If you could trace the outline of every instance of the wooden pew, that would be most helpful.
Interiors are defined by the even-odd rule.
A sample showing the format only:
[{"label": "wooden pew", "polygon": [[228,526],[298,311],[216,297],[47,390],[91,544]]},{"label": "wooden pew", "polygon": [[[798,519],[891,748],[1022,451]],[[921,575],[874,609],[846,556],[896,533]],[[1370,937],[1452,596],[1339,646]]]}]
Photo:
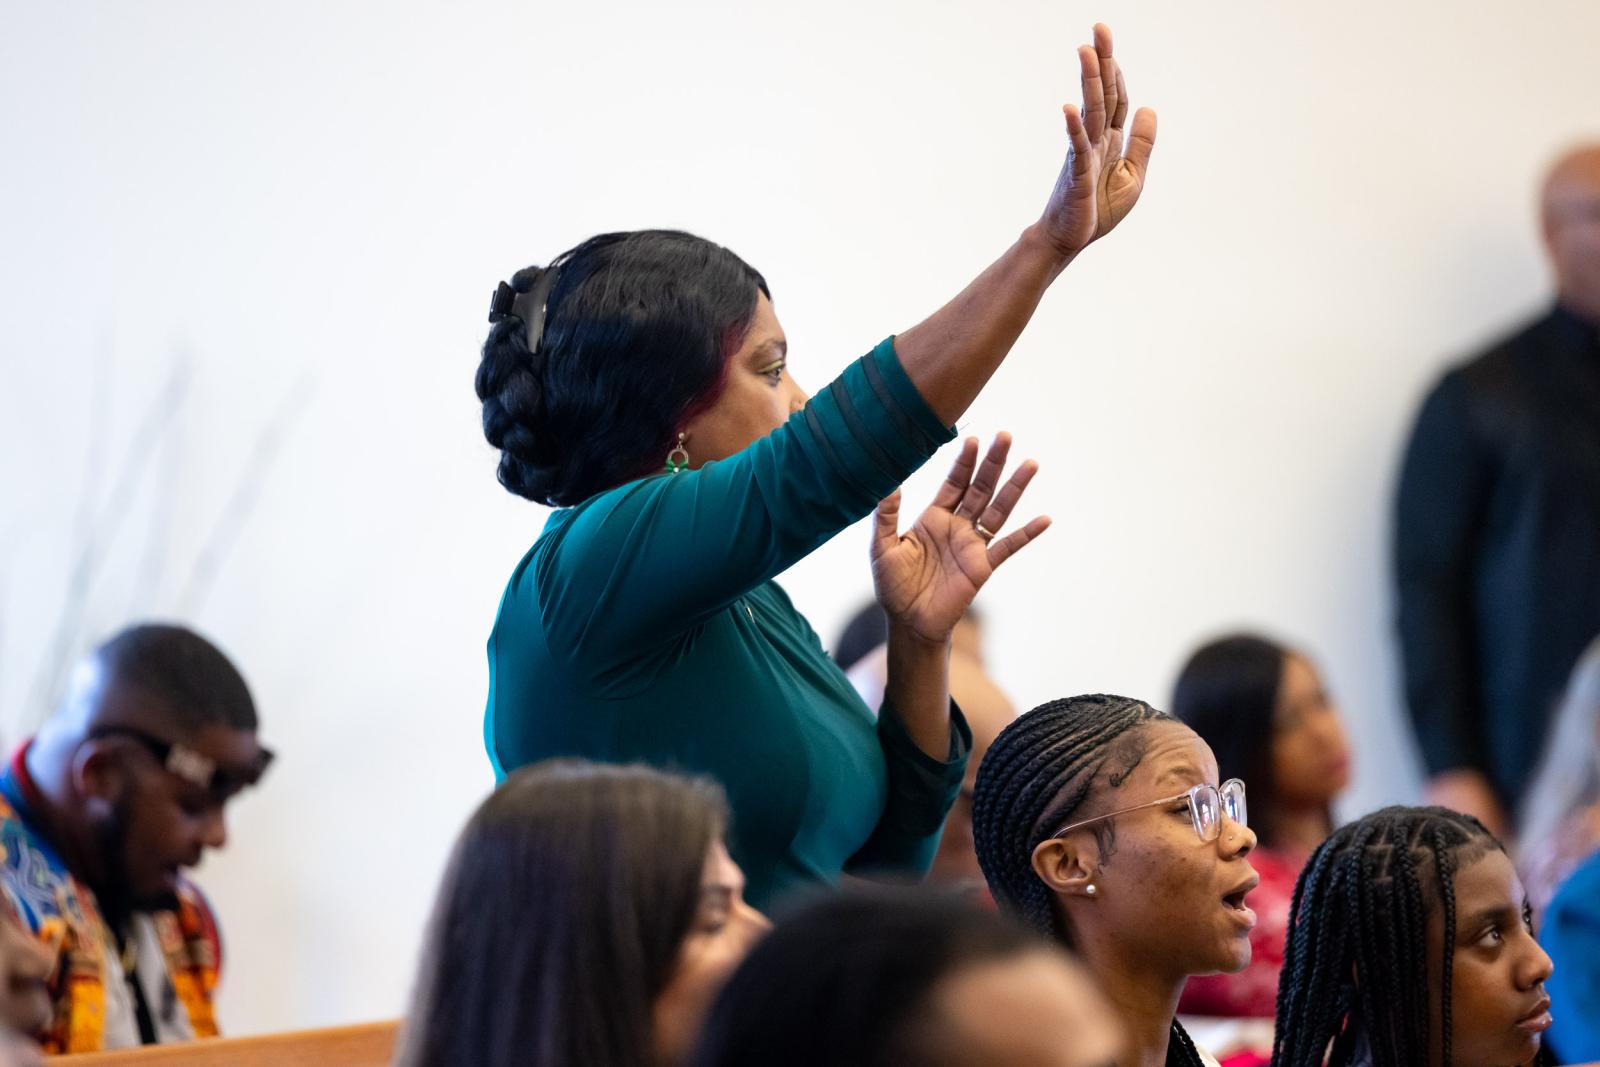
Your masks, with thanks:
[{"label": "wooden pew", "polygon": [[392,1021],[237,1038],[224,1038],[115,1051],[51,1057],[46,1060],[48,1067],[248,1067],[389,1067],[394,1051],[399,1023]]}]

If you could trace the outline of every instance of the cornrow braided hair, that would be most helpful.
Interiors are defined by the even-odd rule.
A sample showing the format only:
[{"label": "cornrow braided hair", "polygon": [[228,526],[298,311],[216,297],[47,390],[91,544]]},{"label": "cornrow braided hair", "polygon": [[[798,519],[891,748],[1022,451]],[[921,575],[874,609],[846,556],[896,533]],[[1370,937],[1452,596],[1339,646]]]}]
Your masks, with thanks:
[{"label": "cornrow braided hair", "polygon": [[[1090,794],[1096,778],[1109,761],[1121,754],[1135,733],[1156,722],[1177,720],[1141,701],[1114,695],[1100,694],[1067,698],[1040,705],[1008,725],[991,745],[980,766],[975,786],[972,817],[975,850],[992,893],[1001,907],[1041,933],[1070,946],[1071,938],[1057,915],[1051,891],[1032,869],[1032,852],[1054,829],[1071,820]],[[1167,1059],[1168,1067],[1200,1067],[1204,1062],[1182,1025],[1173,1020]],[[1096,833],[1115,833],[1109,823]]]},{"label": "cornrow braided hair", "polygon": [[1440,1002],[1442,1064],[1451,1065],[1451,972],[1456,928],[1455,873],[1502,845],[1477,819],[1442,807],[1394,807],[1383,809],[1337,830],[1316,849],[1296,883],[1278,995],[1273,1067],[1344,1067],[1360,1057],[1375,1067],[1412,1067],[1429,1062],[1430,986],[1427,963],[1427,919],[1436,906],[1443,909],[1444,929]]}]

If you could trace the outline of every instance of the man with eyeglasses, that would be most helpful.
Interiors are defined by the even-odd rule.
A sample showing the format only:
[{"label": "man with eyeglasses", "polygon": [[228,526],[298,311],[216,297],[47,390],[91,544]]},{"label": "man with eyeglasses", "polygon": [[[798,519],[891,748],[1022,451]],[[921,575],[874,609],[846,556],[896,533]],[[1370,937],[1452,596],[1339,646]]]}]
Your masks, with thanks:
[{"label": "man with eyeglasses", "polygon": [[14,914],[56,957],[48,983],[54,1013],[40,1040],[48,1053],[72,1053],[185,1040],[217,1034],[211,1000],[220,968],[220,937],[206,899],[181,873],[226,841],[224,807],[239,791],[258,782],[272,757],[258,742],[256,710],[244,680],[222,652],[198,634],[176,625],[139,625],[123,631],[96,649],[76,670],[60,708],[16,754],[0,779],[0,885]]}]

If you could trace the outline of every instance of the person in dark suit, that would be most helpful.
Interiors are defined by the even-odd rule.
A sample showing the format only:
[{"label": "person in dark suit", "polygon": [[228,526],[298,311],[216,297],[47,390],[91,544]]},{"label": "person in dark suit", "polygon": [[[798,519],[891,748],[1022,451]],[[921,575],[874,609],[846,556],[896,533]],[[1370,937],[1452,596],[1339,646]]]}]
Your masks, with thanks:
[{"label": "person in dark suit", "polygon": [[1505,833],[1543,745],[1553,708],[1577,658],[1600,630],[1600,143],[1571,150],[1552,167],[1541,197],[1543,238],[1556,279],[1556,306],[1475,358],[1446,372],[1422,405],[1403,463],[1397,497],[1394,558],[1406,698],[1429,776],[1428,801],[1475,815],[1497,833]]}]

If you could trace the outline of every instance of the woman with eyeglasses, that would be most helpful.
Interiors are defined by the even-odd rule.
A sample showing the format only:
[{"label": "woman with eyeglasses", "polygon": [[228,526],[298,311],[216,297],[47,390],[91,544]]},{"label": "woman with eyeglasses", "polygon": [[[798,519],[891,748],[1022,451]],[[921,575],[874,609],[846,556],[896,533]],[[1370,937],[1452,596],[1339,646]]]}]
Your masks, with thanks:
[{"label": "woman with eyeglasses", "polygon": [[973,817],[976,851],[993,894],[1002,907],[1073,950],[1086,966],[1128,1031],[1119,1067],[1188,1067],[1216,1062],[1197,1049],[1175,1017],[1179,995],[1191,975],[1238,971],[1251,960],[1249,934],[1256,920],[1244,898],[1259,880],[1247,858],[1257,840],[1247,824],[1244,784],[1236,779],[1219,783],[1217,761],[1206,743],[1186,725],[1138,700],[1097,694],[1052,701],[1023,715],[997,737],[977,775]]},{"label": "woman with eyeglasses", "polygon": [[1251,813],[1260,844],[1250,860],[1263,880],[1247,901],[1257,915],[1250,965],[1237,973],[1194,978],[1186,987],[1179,1007],[1182,1014],[1211,1018],[1235,1048],[1244,1047],[1254,1054],[1230,1057],[1230,1064],[1265,1063],[1270,1056],[1273,1019],[1294,884],[1309,855],[1333,829],[1332,802],[1349,784],[1350,751],[1339,715],[1315,666],[1305,654],[1255,634],[1234,634],[1207,643],[1194,652],[1179,674],[1173,697],[1171,713],[1201,736],[1216,754],[1221,775],[1241,777],[1251,784]]}]

